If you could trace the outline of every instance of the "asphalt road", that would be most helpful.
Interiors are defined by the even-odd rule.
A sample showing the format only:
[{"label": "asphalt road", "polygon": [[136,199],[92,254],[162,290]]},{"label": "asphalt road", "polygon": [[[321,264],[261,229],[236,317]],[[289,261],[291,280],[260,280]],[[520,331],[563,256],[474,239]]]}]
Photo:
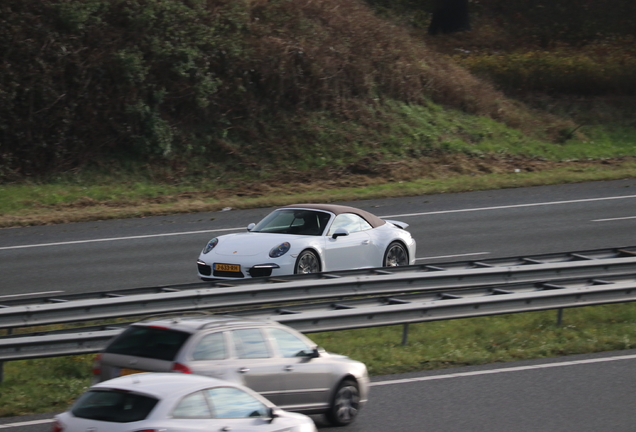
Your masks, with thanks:
[{"label": "asphalt road", "polygon": [[[370,401],[356,423],[344,429],[351,432],[398,431],[636,431],[634,407],[635,357],[636,351],[574,357],[578,360],[597,359],[589,362],[572,362],[572,358],[550,359],[375,378]],[[377,200],[348,203],[382,216],[407,222],[418,243],[418,263],[517,256],[636,245],[636,179],[617,181]],[[196,282],[196,259],[200,250],[212,236],[243,229],[268,213],[271,209],[244,210],[0,230],[0,299],[54,292],[66,293]],[[50,414],[36,416],[0,419],[0,428],[16,432],[50,430]]]},{"label": "asphalt road", "polygon": [[[636,413],[633,408],[636,403],[634,384],[636,380],[636,350],[614,352],[488,365],[479,367],[464,367],[420,373],[374,377],[369,401],[353,424],[343,428],[332,428],[325,425],[321,417],[314,416],[320,430],[337,430],[345,432],[384,432],[389,431],[416,432],[633,432],[636,428]],[[9,432],[42,432],[50,430],[52,414],[0,419],[0,428]]]},{"label": "asphalt road", "polygon": [[[366,209],[376,214],[407,222],[418,244],[417,263],[504,257],[636,245],[636,179],[616,181],[425,196],[344,203]],[[201,249],[212,236],[243,230],[251,222],[257,222],[272,209],[246,210],[69,224],[52,226],[0,229],[0,300],[18,295],[37,295],[41,293],[71,293],[197,282],[196,260]]]}]

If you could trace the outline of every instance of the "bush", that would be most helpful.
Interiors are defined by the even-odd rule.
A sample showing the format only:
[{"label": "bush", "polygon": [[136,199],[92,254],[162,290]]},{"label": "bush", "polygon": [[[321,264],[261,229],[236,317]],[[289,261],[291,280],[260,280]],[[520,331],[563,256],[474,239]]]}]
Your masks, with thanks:
[{"label": "bush", "polygon": [[67,170],[86,163],[94,158],[115,152],[142,158],[170,155],[174,145],[189,141],[184,127],[205,118],[208,123],[223,123],[223,114],[210,107],[210,95],[227,93],[219,89],[225,77],[237,75],[231,66],[233,57],[246,54],[240,32],[244,24],[240,15],[219,12],[225,8],[231,11],[235,6],[219,3],[217,13],[212,13],[205,1],[143,0],[7,0],[0,7],[0,51],[4,52],[0,74],[3,90],[0,94],[0,176],[31,175],[43,172]]},{"label": "bush", "polygon": [[217,172],[223,166],[241,170],[265,163],[270,156],[280,163],[287,153],[278,151],[298,139],[264,134],[269,130],[283,130],[291,136],[299,132],[306,111],[326,111],[335,118],[363,122],[367,108],[388,99],[409,103],[421,103],[431,99],[438,103],[515,123],[517,109],[499,94],[451,62],[430,51],[420,42],[410,37],[407,31],[377,17],[359,0],[269,1],[193,0],[5,0],[0,7],[0,51],[6,53],[0,61],[0,181],[76,169],[115,157],[129,161],[173,163],[198,159],[203,171]]}]

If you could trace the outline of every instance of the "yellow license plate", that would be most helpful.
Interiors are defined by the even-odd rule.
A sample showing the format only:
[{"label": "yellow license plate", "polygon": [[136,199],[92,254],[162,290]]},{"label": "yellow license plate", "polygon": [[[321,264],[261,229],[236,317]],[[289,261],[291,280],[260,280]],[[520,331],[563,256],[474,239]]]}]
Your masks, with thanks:
[{"label": "yellow license plate", "polygon": [[217,263],[218,264],[215,264],[215,271],[234,272],[240,272],[240,265],[230,264],[221,264]]},{"label": "yellow license plate", "polygon": [[140,373],[146,372],[145,371],[127,368],[122,368],[120,371],[119,375],[122,376],[130,375]]}]

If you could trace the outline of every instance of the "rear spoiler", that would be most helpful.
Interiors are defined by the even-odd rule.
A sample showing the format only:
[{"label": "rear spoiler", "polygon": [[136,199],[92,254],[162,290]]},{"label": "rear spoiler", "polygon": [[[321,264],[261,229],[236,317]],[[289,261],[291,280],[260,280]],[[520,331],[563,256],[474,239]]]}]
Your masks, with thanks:
[{"label": "rear spoiler", "polygon": [[392,220],[385,220],[386,222],[391,223],[396,226],[402,229],[406,230],[406,228],[410,225],[408,224],[403,222]]}]

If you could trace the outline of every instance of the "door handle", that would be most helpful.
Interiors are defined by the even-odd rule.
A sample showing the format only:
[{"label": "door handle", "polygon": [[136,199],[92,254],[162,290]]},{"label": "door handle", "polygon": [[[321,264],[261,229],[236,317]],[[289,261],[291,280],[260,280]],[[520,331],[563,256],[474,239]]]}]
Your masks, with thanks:
[{"label": "door handle", "polygon": [[370,243],[370,240],[365,240],[361,243],[364,245],[366,245]]},{"label": "door handle", "polygon": [[288,372],[289,372],[293,371],[294,367],[292,365],[288,365],[283,369]]},{"label": "door handle", "polygon": [[224,426],[226,427],[222,427],[220,430],[224,432],[227,432],[231,430],[231,427],[229,426]]},{"label": "door handle", "polygon": [[239,368],[238,372],[241,373],[245,373],[249,372],[250,369],[249,368],[241,367],[243,368]]}]

